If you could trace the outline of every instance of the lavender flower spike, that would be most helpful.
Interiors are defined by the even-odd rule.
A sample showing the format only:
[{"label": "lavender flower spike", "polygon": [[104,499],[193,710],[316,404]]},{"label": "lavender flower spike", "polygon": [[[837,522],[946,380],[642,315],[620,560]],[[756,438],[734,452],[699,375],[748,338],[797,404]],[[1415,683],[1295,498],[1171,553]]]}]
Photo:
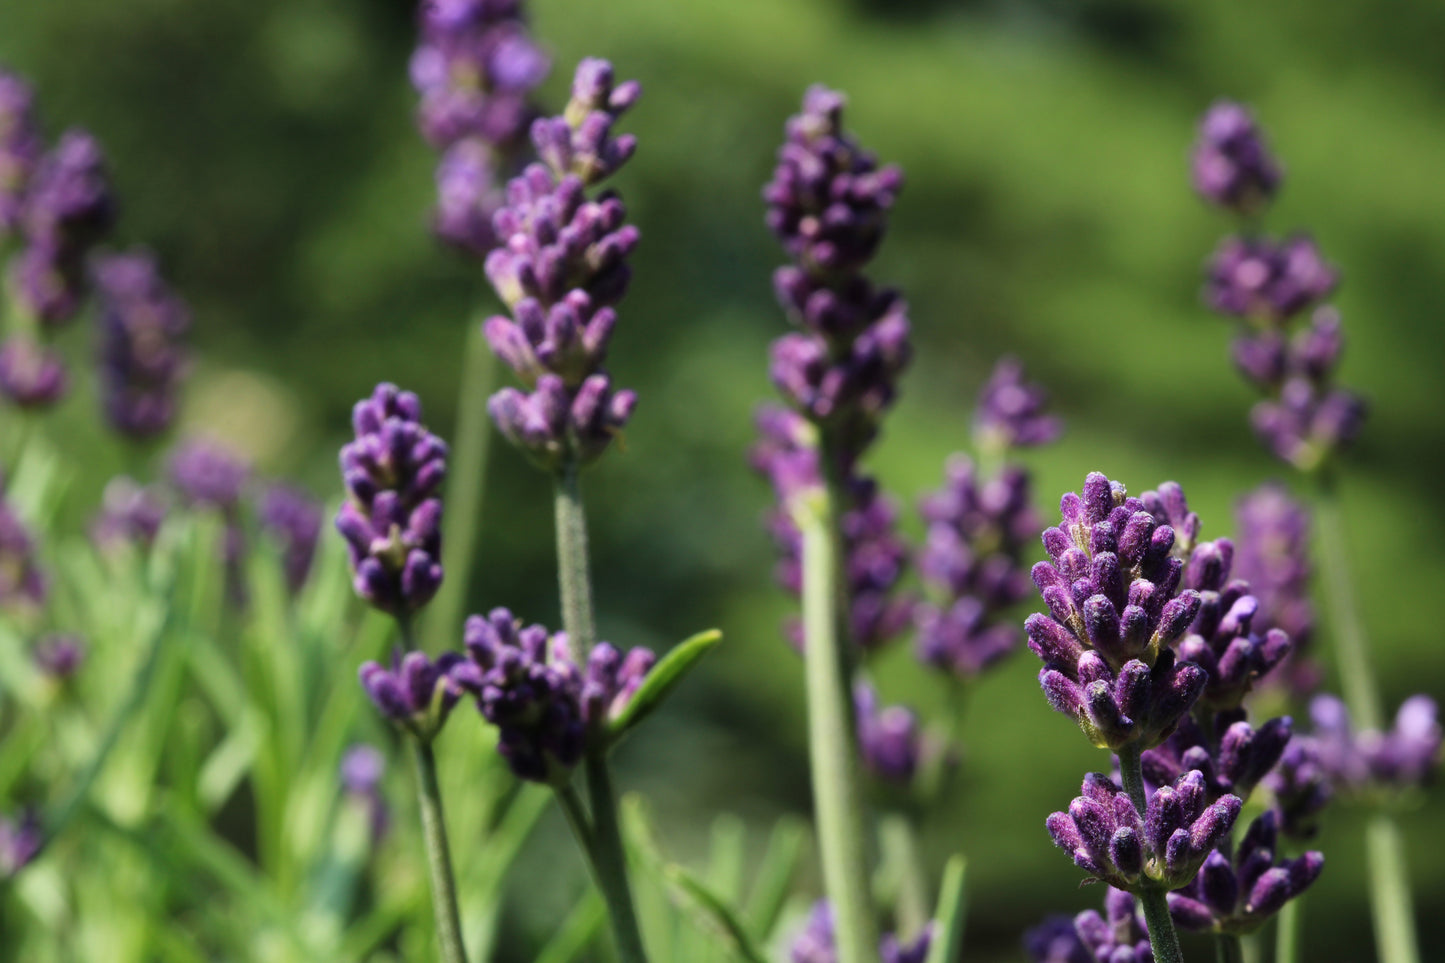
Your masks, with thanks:
[{"label": "lavender flower spike", "polygon": [[[789,950],[789,963],[837,963],[834,916],[831,905],[824,899],[814,903],[804,927],[794,938]],[[925,963],[932,940],[933,924],[929,924],[911,943],[902,943],[894,934],[887,934],[880,940],[879,955],[882,963]]]},{"label": "lavender flower spike", "polygon": [[282,484],[273,484],[263,492],[258,507],[258,519],[261,526],[275,536],[283,552],[283,565],[288,584],[294,593],[305,584],[315,555],[322,524],[322,510],[320,504],[302,489]]},{"label": "lavender flower spike", "polygon": [[221,443],[207,439],[190,439],[178,445],[169,460],[168,473],[170,480],[185,501],[191,504],[231,512],[238,507],[245,486],[250,477],[250,467],[239,455]]},{"label": "lavender flower spike", "polygon": [[1424,785],[1432,778],[1439,763],[1442,734],[1436,702],[1422,693],[1406,699],[1399,708],[1392,729],[1386,733],[1373,730],[1355,731],[1347,709],[1342,701],[1331,695],[1318,695],[1311,704],[1310,712],[1314,726],[1314,740],[1319,762],[1340,789],[1358,794],[1392,793]]},{"label": "lavender flower spike", "polygon": [[452,678],[451,672],[463,659],[455,653],[443,653],[434,662],[422,652],[410,652],[403,656],[400,651],[394,653],[389,669],[374,661],[365,662],[359,669],[359,679],[368,696],[383,716],[425,742],[431,740],[439,730],[463,693],[461,686]]},{"label": "lavender flower spike", "polygon": [[93,270],[101,306],[100,320],[101,338],[100,360],[101,394],[107,419],[116,430],[131,438],[150,438],[167,430],[175,416],[179,386],[186,369],[186,358],[180,343],[190,327],[190,312],[163,282],[154,256],[144,250],[100,259]]},{"label": "lavender flower spike", "polygon": [[0,68],[0,241],[17,228],[21,217],[26,188],[43,152],[43,145],[33,103],[33,94],[29,85],[17,75]]},{"label": "lavender flower spike", "polygon": [[1024,381],[1023,365],[1016,359],[1007,357],[1000,360],[980,393],[974,416],[974,431],[976,442],[981,449],[1003,449],[1040,446],[1056,440],[1062,432],[1062,424],[1059,418],[1044,413],[1049,398],[1042,387]]},{"label": "lavender flower spike", "polygon": [[1278,188],[1282,175],[1279,166],[1266,148],[1253,116],[1243,105],[1222,99],[1215,103],[1202,119],[1192,157],[1193,180],[1196,191],[1208,201],[1245,215],[1256,213],[1270,201]]},{"label": "lavender flower spike", "polygon": [[1279,681],[1297,695],[1307,694],[1319,686],[1320,670],[1306,658],[1316,618],[1309,596],[1311,569],[1309,558],[1310,519],[1307,509],[1278,484],[1265,484],[1238,501],[1235,510],[1236,528],[1234,574],[1248,583],[1260,606],[1254,621],[1263,630],[1278,628],[1290,637],[1293,651],[1283,664],[1267,678]]},{"label": "lavender flower spike", "polygon": [[335,526],[347,541],[357,594],[378,608],[405,620],[429,601],[439,588],[443,575],[440,562],[442,502],[437,495],[446,472],[447,445],[421,425],[421,405],[415,395],[381,383],[369,398],[357,403],[353,411],[354,441],[342,447],[340,463],[349,498],[337,514]]},{"label": "lavender flower spike", "polygon": [[1104,899],[1105,914],[1090,909],[1071,919],[1067,917],[1051,917],[1039,926],[1027,932],[1024,939],[1025,952],[1033,963],[1153,963],[1154,958],[1144,917],[1132,895],[1109,886]]},{"label": "lavender flower spike", "polygon": [[1278,845],[1278,815],[1272,810],[1264,813],[1253,822],[1231,858],[1219,849],[1210,853],[1194,881],[1187,887],[1169,895],[1169,909],[1174,921],[1181,929],[1239,935],[1255,932],[1289,900],[1302,894],[1318,877],[1323,868],[1324,856],[1312,850],[1295,859],[1281,860]]},{"label": "lavender flower spike", "polygon": [[854,686],[854,696],[859,748],[866,768],[882,780],[906,786],[912,779],[917,769],[921,751],[921,738],[916,713],[902,706],[879,707],[876,691],[868,683],[860,682]]}]

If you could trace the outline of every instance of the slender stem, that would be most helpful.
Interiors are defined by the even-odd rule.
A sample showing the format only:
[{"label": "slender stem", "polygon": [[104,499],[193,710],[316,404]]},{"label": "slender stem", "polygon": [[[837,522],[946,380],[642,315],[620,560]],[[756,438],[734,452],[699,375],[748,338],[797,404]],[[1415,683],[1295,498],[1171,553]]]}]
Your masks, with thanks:
[{"label": "slender stem", "polygon": [[[803,610],[809,743],[815,815],[825,890],[834,910],[838,963],[877,963],[878,935],[872,906],[855,723],[845,634],[841,625],[844,608],[840,530],[841,481],[830,477],[828,485],[797,515],[802,536]],[[831,466],[832,459],[826,448],[820,454],[820,463]]]},{"label": "slender stem", "polygon": [[[1143,910],[1156,963],[1182,963],[1183,957],[1168,908],[1166,890],[1150,887],[1137,894]],[[1147,796],[1143,779],[1140,747],[1137,742],[1122,747],[1117,753],[1124,786],[1142,819],[1147,808]]]},{"label": "slender stem", "polygon": [[492,435],[487,416],[487,402],[495,377],[496,364],[479,324],[475,320],[469,327],[457,406],[456,427],[452,447],[446,497],[447,514],[443,555],[443,566],[446,578],[429,609],[427,635],[436,649],[453,645],[467,596],[486,482],[488,458]]},{"label": "slender stem", "polygon": [[419,738],[410,738],[418,787],[418,796],[424,840],[427,854],[441,963],[467,963],[462,936],[457,898],[434,755],[430,742]]},{"label": "slender stem", "polygon": [[1302,930],[1303,906],[1304,895],[1299,895],[1286,902],[1278,914],[1276,925],[1276,937],[1274,963],[1298,963],[1300,956],[1300,937]]},{"label": "slender stem", "polygon": [[1218,963],[1243,963],[1244,957],[1240,938],[1236,935],[1226,934],[1217,934],[1215,938],[1216,958]]},{"label": "slender stem", "polygon": [[[591,817],[587,834],[578,834],[596,883],[606,904],[621,963],[646,963],[647,959],[634,907],[612,785],[603,745],[588,750],[585,762],[586,780]],[[559,584],[564,628],[567,634],[569,651],[575,664],[584,670],[596,638],[587,543],[586,517],[579,486],[579,466],[575,458],[569,458],[556,477],[555,508]],[[577,830],[575,814],[568,812]]]},{"label": "slender stem", "polygon": [[1367,854],[1371,883],[1371,901],[1375,927],[1377,954],[1381,963],[1417,963],[1420,959],[1413,910],[1414,906],[1402,840],[1397,826],[1390,814],[1379,812],[1370,817],[1366,831]]},{"label": "slender stem", "polygon": [[1349,551],[1334,477],[1327,470],[1320,473],[1318,496],[1316,500],[1316,526],[1320,543],[1318,555],[1326,585],[1325,600],[1330,611],[1332,632],[1335,643],[1342,691],[1356,726],[1365,729],[1379,729],[1382,720],[1378,692],[1364,629],[1358,610],[1348,566]]}]

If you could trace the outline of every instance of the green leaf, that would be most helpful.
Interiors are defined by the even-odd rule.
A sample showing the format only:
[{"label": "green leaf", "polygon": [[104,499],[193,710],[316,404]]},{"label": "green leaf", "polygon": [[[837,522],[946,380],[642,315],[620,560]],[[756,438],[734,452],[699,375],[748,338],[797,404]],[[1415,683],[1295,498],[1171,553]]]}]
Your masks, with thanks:
[{"label": "green leaf", "polygon": [[966,859],[960,854],[955,854],[946,865],[934,918],[937,928],[931,942],[927,963],[952,963],[960,958],[963,942],[964,923],[966,914]]},{"label": "green leaf", "polygon": [[605,906],[595,887],[588,887],[576,905],[537,956],[534,963],[570,963],[582,952],[598,933],[605,919]]},{"label": "green leaf", "polygon": [[802,821],[793,817],[784,817],[775,824],[743,914],[750,924],[750,931],[759,942],[768,943],[776,927],[793,886],[794,877],[808,839],[808,829]]},{"label": "green leaf", "polygon": [[674,863],[664,867],[664,876],[683,903],[691,909],[693,917],[700,925],[717,931],[746,963],[766,963],[765,959],[753,941],[746,928],[724,900],[684,868]]},{"label": "green leaf", "polygon": [[612,722],[610,730],[614,741],[620,738],[656,709],[699,659],[722,640],[722,632],[714,629],[699,633],[678,644],[648,672],[639,688],[618,717]]}]

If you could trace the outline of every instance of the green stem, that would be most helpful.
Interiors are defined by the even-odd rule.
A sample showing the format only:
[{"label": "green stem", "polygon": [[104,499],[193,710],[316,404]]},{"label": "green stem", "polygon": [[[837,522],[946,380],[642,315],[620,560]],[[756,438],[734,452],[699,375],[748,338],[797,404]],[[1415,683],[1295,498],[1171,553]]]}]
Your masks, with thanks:
[{"label": "green stem", "polygon": [[[870,876],[865,850],[865,821],[858,769],[855,720],[845,633],[841,630],[844,597],[841,576],[840,513],[841,481],[833,478],[797,515],[802,536],[803,600],[806,687],[814,808],[825,890],[834,910],[838,963],[877,963],[878,937],[870,892]],[[819,460],[827,466],[833,461],[825,445]]]},{"label": "green stem", "polygon": [[1302,929],[1303,907],[1304,896],[1300,895],[1286,902],[1277,917],[1274,963],[1298,963],[1300,956],[1300,937]]},{"label": "green stem", "polygon": [[1402,840],[1397,826],[1390,814],[1379,812],[1370,817],[1366,830],[1367,856],[1370,873],[1372,914],[1374,918],[1377,952],[1380,963],[1416,963],[1420,960],[1413,910],[1414,906]]},{"label": "green stem", "polygon": [[[579,813],[567,812],[587,857],[595,881],[605,901],[621,963],[646,963],[647,959],[634,907],[613,791],[603,746],[588,751],[585,763],[587,791],[591,814],[590,822],[579,822]],[[564,629],[567,633],[569,652],[575,664],[584,671],[596,637],[587,542],[586,517],[579,486],[579,466],[575,457],[568,459],[556,477],[555,506],[558,571]]]},{"label": "green stem", "polygon": [[462,937],[457,898],[434,755],[430,742],[419,738],[409,738],[415,766],[422,827],[428,862],[441,962],[446,963],[466,963],[466,954]]},{"label": "green stem", "polygon": [[474,321],[469,327],[457,407],[456,426],[451,453],[446,499],[447,513],[443,559],[446,578],[429,610],[428,637],[436,650],[454,645],[468,592],[486,481],[488,457],[492,435],[487,416],[487,402],[495,377],[495,361],[478,322]]},{"label": "green stem", "polygon": [[1218,963],[1243,963],[1244,957],[1240,939],[1237,935],[1225,934],[1217,934],[1215,938],[1216,958]]},{"label": "green stem", "polygon": [[[1183,957],[1168,908],[1166,890],[1147,886],[1137,895],[1145,915],[1151,946],[1157,963],[1182,963]],[[1147,797],[1142,772],[1140,745],[1136,742],[1120,748],[1117,753],[1124,786],[1142,819],[1147,807]]]}]

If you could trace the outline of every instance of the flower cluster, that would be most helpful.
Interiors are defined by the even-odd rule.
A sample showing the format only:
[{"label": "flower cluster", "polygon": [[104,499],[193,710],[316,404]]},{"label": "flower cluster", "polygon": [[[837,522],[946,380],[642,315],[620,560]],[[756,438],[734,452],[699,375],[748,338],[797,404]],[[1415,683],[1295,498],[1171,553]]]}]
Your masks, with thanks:
[{"label": "flower cluster", "polygon": [[168,470],[169,480],[183,502],[191,506],[215,509],[229,516],[239,508],[251,471],[249,464],[223,444],[209,439],[196,438],[185,440],[176,446],[169,459]]},{"label": "flower cluster", "polygon": [[612,125],[637,99],[641,90],[635,82],[614,84],[612,68],[606,61],[587,59],[578,66],[567,110],[560,117],[539,119],[532,126],[533,141],[543,162],[530,165],[507,185],[506,201],[493,218],[500,246],[486,258],[486,274],[513,314],[487,319],[483,330],[494,351],[513,369],[531,392],[506,387],[493,396],[488,408],[501,433],[551,470],[572,459],[584,464],[598,457],[628,422],[636,403],[635,392],[615,389],[603,364],[616,317],[614,306],[625,294],[631,274],[626,259],[639,241],[638,229],[626,223],[623,202],[610,191],[590,200],[585,189],[615,172],[636,148],[631,135],[613,136]]},{"label": "flower cluster", "polygon": [[341,449],[341,470],[349,497],[336,516],[335,526],[347,541],[356,592],[377,608],[406,619],[431,599],[441,584],[441,501],[437,494],[446,473],[447,445],[421,424],[421,404],[415,395],[385,383],[377,386],[370,398],[358,402],[352,411],[355,440]]},{"label": "flower cluster", "polygon": [[44,148],[35,115],[32,90],[25,80],[0,68],[0,242],[20,226],[26,185],[38,164]]},{"label": "flower cluster", "polygon": [[649,650],[635,647],[624,656],[611,644],[601,641],[590,651],[585,668],[573,661],[565,632],[551,634],[542,625],[523,626],[508,609],[498,608],[484,616],[471,616],[465,626],[467,658],[452,675],[474,698],[483,717],[499,728],[499,750],[517,777],[540,782],[563,782],[590,747],[606,743],[608,724],[621,715],[656,660]]},{"label": "flower cluster", "polygon": [[1192,717],[1186,717],[1169,740],[1142,755],[1142,766],[1146,784],[1153,786],[1171,785],[1187,772],[1198,771],[1204,780],[1207,798],[1212,802],[1229,793],[1247,800],[1253,790],[1276,766],[1292,739],[1293,727],[1289,717],[1274,718],[1256,729],[1245,720],[1241,711],[1215,714],[1211,719],[1210,729],[1221,734],[1215,739]]},{"label": "flower cluster", "polygon": [[257,519],[261,527],[275,538],[282,552],[282,562],[288,585],[296,592],[305,583],[314,559],[322,526],[322,508],[307,492],[293,486],[277,483],[267,487],[261,495],[257,507]]},{"label": "flower cluster", "polygon": [[[1365,413],[1364,403],[1354,394],[1333,384],[1343,345],[1338,311],[1329,306],[1315,308],[1307,326],[1291,334],[1296,319],[1334,292],[1339,277],[1309,236],[1298,235],[1282,240],[1260,237],[1227,237],[1210,259],[1204,298],[1218,313],[1245,321],[1232,349],[1237,368],[1266,397],[1254,407],[1251,418],[1255,431],[1276,456],[1302,470],[1312,470],[1357,433]],[[1242,106],[1222,101],[1206,115],[1194,156],[1195,186],[1205,198],[1242,214],[1252,214],[1266,206],[1279,182],[1279,170],[1261,144],[1252,118]]]},{"label": "flower cluster", "polygon": [[191,325],[190,313],[182,301],[171,292],[161,277],[154,255],[144,251],[99,258],[93,270],[100,307],[100,388],[106,416],[116,431],[133,438],[150,438],[165,431],[175,419],[179,382],[185,373],[186,359],[180,343]]},{"label": "flower cluster", "polygon": [[1078,866],[1118,889],[1134,892],[1146,887],[1177,889],[1188,884],[1213,848],[1227,837],[1242,807],[1240,797],[1229,794],[1209,803],[1203,774],[1193,770],[1180,777],[1172,786],[1161,786],[1151,794],[1142,818],[1131,797],[1108,777],[1091,772],[1082,783],[1082,795],[1073,800],[1067,812],[1056,812],[1046,820],[1055,844],[1070,854]]},{"label": "flower cluster", "polygon": [[1426,695],[1415,695],[1405,700],[1398,709],[1392,728],[1387,733],[1371,729],[1356,731],[1344,702],[1332,695],[1319,695],[1311,702],[1312,736],[1315,758],[1335,786],[1350,793],[1394,792],[1423,785],[1432,778],[1439,762],[1442,734],[1436,703]]},{"label": "flower cluster", "polygon": [[[47,581],[39,566],[35,543],[28,528],[15,513],[13,509],[0,494],[0,607],[33,607],[41,605],[47,597]],[[0,477],[0,489],[3,489],[3,477]]]},{"label": "flower cluster", "polygon": [[493,214],[504,203],[500,184],[514,172],[526,149],[526,133],[537,113],[530,97],[550,71],[549,59],[528,34],[520,0],[427,0],[419,8],[419,44],[410,61],[411,80],[421,97],[417,120],[423,136],[443,153],[436,172],[437,202],[433,227],[440,238],[480,257],[499,241],[492,227]]},{"label": "flower cluster", "polygon": [[906,786],[911,782],[918,768],[922,749],[922,739],[916,714],[904,706],[880,707],[875,689],[865,681],[854,685],[854,702],[859,749],[864,765],[874,776],[891,783]]},{"label": "flower cluster", "polygon": [[1192,154],[1192,172],[1195,189],[1205,200],[1243,215],[1250,215],[1260,210],[1271,200],[1279,185],[1282,175],[1279,165],[1266,148],[1252,114],[1240,104],[1228,101],[1213,104],[1200,123],[1199,136]]},{"label": "flower cluster", "polygon": [[121,546],[132,545],[148,548],[154,541],[168,513],[168,501],[159,487],[142,485],[128,476],[117,476],[108,482],[102,494],[101,506],[90,526],[90,536],[97,548],[106,553],[122,550]]},{"label": "flower cluster", "polygon": [[1252,491],[1236,504],[1235,576],[1248,582],[1259,606],[1253,624],[1265,629],[1277,628],[1288,634],[1293,647],[1285,662],[1267,677],[1279,682],[1296,695],[1305,695],[1319,686],[1320,669],[1305,656],[1313,634],[1315,615],[1309,596],[1310,565],[1309,556],[1309,511],[1278,484],[1266,484]]},{"label": "flower cluster", "polygon": [[1153,963],[1154,957],[1149,941],[1147,926],[1133,896],[1121,890],[1109,887],[1104,898],[1105,913],[1101,914],[1096,910],[1087,910],[1072,918],[1065,916],[1051,917],[1024,935],[1024,950],[1032,963]]},{"label": "flower cluster", "polygon": [[981,392],[974,414],[973,429],[976,443],[981,450],[1006,452],[1010,449],[1039,446],[1056,441],[1062,432],[1062,420],[1047,413],[1048,395],[1041,386],[1026,381],[1022,364],[1016,358],[1006,357],[998,362]]},{"label": "flower cluster", "polygon": [[445,653],[433,661],[423,653],[413,651],[404,655],[399,651],[394,653],[389,667],[373,661],[366,662],[359,668],[359,679],[364,689],[381,714],[395,724],[404,728],[423,741],[429,741],[437,732],[463,694],[462,686],[453,678],[453,672],[464,660],[457,653]]},{"label": "flower cluster", "polygon": [[1313,850],[1293,859],[1280,860],[1278,849],[1278,814],[1269,809],[1252,823],[1231,858],[1222,850],[1214,850],[1205,860],[1197,877],[1188,887],[1169,895],[1169,908],[1173,921],[1183,929],[1229,934],[1246,934],[1256,930],[1288,901],[1302,894],[1319,876],[1324,864],[1324,857]]},{"label": "flower cluster", "polygon": [[[831,905],[824,899],[814,903],[804,926],[794,938],[789,948],[789,963],[837,963],[837,956],[834,915]],[[893,934],[885,934],[880,941],[879,954],[882,963],[925,963],[933,937],[933,927],[931,923],[911,942],[904,943]]]},{"label": "flower cluster", "polygon": [[1323,766],[1316,741],[1310,736],[1295,735],[1286,747],[1278,763],[1262,783],[1273,798],[1273,809],[1279,816],[1279,831],[1291,840],[1309,840],[1317,833],[1319,815],[1333,798],[1334,790],[1329,774]]}]

